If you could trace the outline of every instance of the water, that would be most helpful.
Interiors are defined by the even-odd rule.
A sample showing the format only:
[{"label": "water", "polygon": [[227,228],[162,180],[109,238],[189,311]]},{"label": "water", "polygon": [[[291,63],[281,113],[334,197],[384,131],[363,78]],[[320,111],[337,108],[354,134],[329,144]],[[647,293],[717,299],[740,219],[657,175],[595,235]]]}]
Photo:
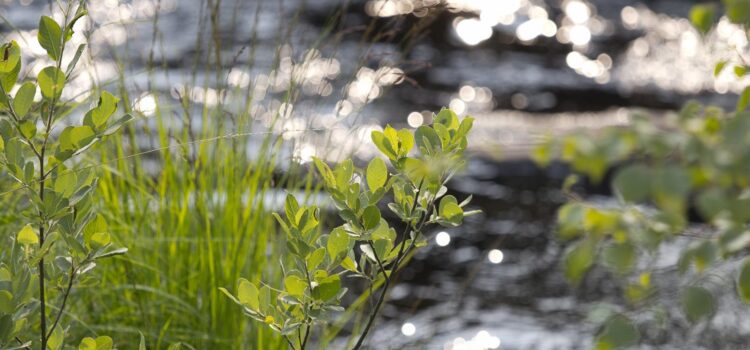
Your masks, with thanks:
[{"label": "water", "polygon": [[[364,159],[375,153],[363,143],[371,130],[388,122],[403,127],[429,122],[430,112],[446,106],[477,118],[471,142],[473,155],[467,174],[450,183],[459,197],[474,195],[474,205],[485,213],[469,219],[461,229],[445,230],[441,242],[422,251],[403,273],[371,341],[373,348],[478,349],[577,349],[590,347],[596,324],[589,314],[602,300],[622,306],[618,289],[604,271],[595,270],[579,290],[571,287],[564,279],[558,264],[565,247],[553,236],[555,211],[566,200],[558,189],[567,169],[559,165],[542,171],[526,159],[529,149],[549,133],[558,134],[580,127],[594,128],[627,124],[632,109],[647,109],[657,116],[693,98],[729,107],[745,82],[736,82],[728,72],[714,80],[711,75],[713,63],[724,57],[730,44],[744,50],[748,44],[736,27],[725,22],[705,41],[683,20],[691,4],[681,1],[606,0],[582,1],[479,0],[449,1],[459,10],[438,12],[431,0],[353,1],[338,30],[349,33],[340,40],[326,40],[314,51],[307,50],[325,29],[326,21],[341,5],[333,0],[306,1],[307,10],[300,12],[301,0],[222,1],[218,25],[226,76],[192,72],[194,58],[206,56],[205,46],[212,40],[198,0],[106,0],[91,3],[91,23],[76,29],[93,31],[89,44],[96,61],[85,60],[66,97],[82,99],[92,85],[111,83],[116,77],[118,60],[125,62],[135,109],[143,114],[140,123],[152,123],[156,96],[162,103],[177,105],[180,96],[211,106],[224,102],[229,110],[238,110],[246,89],[253,89],[257,97],[250,110],[258,125],[293,141],[286,154],[304,163],[316,154],[334,160],[351,152]],[[741,348],[749,329],[740,322],[747,313],[728,295],[713,323],[695,330],[675,319],[667,331],[645,330],[651,342],[644,348]],[[14,31],[3,25],[0,30],[24,46],[24,65],[32,75],[49,63],[42,49],[34,44],[39,11],[47,9],[47,1],[0,0],[0,12],[19,29]],[[376,27],[394,29],[397,37],[429,14],[437,17],[408,51],[398,40],[383,39],[371,46],[361,46],[362,27],[378,16]],[[293,79],[303,87],[293,105],[281,99]],[[150,75],[146,68],[149,60],[166,68]],[[412,13],[403,23],[394,23],[391,14]],[[278,113],[285,118],[272,128],[269,121]],[[668,253],[689,242],[678,242],[666,248]],[[333,143],[339,152],[324,152]],[[730,261],[722,270],[727,274],[733,266]],[[284,34],[298,14],[293,30]],[[152,32],[157,12],[157,36]],[[587,190],[607,194],[600,187]],[[680,283],[666,278],[662,283]]]}]

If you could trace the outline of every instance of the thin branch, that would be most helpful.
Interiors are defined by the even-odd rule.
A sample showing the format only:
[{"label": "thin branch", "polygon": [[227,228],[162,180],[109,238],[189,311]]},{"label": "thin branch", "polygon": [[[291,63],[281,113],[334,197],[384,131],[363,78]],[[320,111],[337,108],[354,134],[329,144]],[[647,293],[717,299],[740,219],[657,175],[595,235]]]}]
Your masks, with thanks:
[{"label": "thin branch", "polygon": [[390,279],[387,275],[380,259],[377,255],[371,241],[368,241],[372,250],[375,259],[380,267],[385,280],[384,283],[383,288],[374,309],[371,313],[366,324],[365,328],[359,338],[353,349],[360,349],[364,342],[374,322],[378,315],[384,301],[390,285]]},{"label": "thin branch", "polygon": [[72,289],[76,275],[75,267],[71,263],[71,269],[70,273],[71,273],[68,284],[65,291],[63,295],[63,300],[61,306],[58,311],[58,313],[52,326],[48,332],[47,337],[48,338],[51,336],[54,330],[57,326],[60,320],[66,306],[67,301]]}]

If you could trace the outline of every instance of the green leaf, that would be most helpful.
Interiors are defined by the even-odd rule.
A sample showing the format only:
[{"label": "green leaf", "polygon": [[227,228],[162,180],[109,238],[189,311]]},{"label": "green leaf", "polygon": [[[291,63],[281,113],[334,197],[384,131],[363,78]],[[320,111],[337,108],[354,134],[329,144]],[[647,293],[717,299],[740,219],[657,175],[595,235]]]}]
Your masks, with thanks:
[{"label": "green leaf", "polygon": [[43,96],[47,99],[57,99],[60,97],[65,84],[65,74],[58,68],[51,66],[43,69],[38,75],[37,80]]},{"label": "green leaf", "polygon": [[710,188],[701,192],[696,199],[696,206],[698,211],[705,220],[712,220],[719,214],[729,209],[730,201],[722,190],[717,188]]},{"label": "green leaf", "polygon": [[744,111],[750,102],[750,86],[744,88],[738,99],[736,110],[739,111]]},{"label": "green leaf", "polygon": [[[0,314],[0,341],[5,341],[10,335],[14,330],[14,323],[11,315],[7,314]],[[19,348],[14,349],[20,349],[21,347],[20,345]],[[28,344],[31,345],[30,341]]]},{"label": "green leaf", "polygon": [[362,218],[363,222],[363,225],[366,230],[370,230],[375,228],[379,225],[381,217],[380,211],[375,205],[371,205],[364,209]]},{"label": "green leaf", "polygon": [[13,295],[9,292],[5,290],[0,290],[0,313],[13,314],[15,310],[15,306],[13,303]]},{"label": "green leaf", "polygon": [[388,171],[387,166],[384,161],[380,158],[374,158],[368,165],[366,172],[366,178],[368,186],[371,192],[374,192],[378,189],[382,188],[386,184],[388,177]]},{"label": "green leaf", "polygon": [[61,349],[62,346],[64,341],[64,332],[61,327],[56,327],[49,338],[48,339],[48,346],[49,350],[57,350]]},{"label": "green leaf", "polygon": [[750,1],[744,0],[725,0],[723,1],[725,8],[726,14],[732,23],[744,25],[746,24],[750,24]]},{"label": "green leaf", "polygon": [[352,159],[348,159],[336,166],[334,173],[336,180],[337,187],[340,191],[344,191],[349,188],[349,184],[352,178],[354,169]]},{"label": "green leaf", "polygon": [[118,131],[124,124],[133,119],[133,117],[129,114],[125,114],[114,121],[108,124],[107,128],[105,130],[102,134],[105,136],[110,135]]},{"label": "green leaf", "polygon": [[117,256],[123,255],[127,254],[128,250],[128,248],[120,248],[109,251],[105,253],[96,255],[95,259],[102,259]]},{"label": "green leaf", "polygon": [[716,303],[713,294],[705,288],[697,286],[691,286],[684,291],[681,297],[681,303],[684,313],[691,322],[696,322],[702,319],[712,317],[716,310]]},{"label": "green leaf", "polygon": [[303,297],[307,286],[307,282],[301,278],[295,275],[288,275],[284,280],[285,291],[291,295],[299,297]]},{"label": "green leaf", "polygon": [[371,138],[373,142],[380,151],[391,160],[396,160],[398,157],[397,150],[394,149],[393,145],[391,145],[390,141],[386,138],[384,133],[376,130],[371,133]]},{"label": "green leaf", "polygon": [[316,280],[317,284],[313,289],[312,294],[315,299],[321,300],[325,301],[336,297],[341,289],[341,284],[339,275],[332,275],[320,280]]},{"label": "green leaf", "polygon": [[297,222],[296,219],[297,213],[299,210],[299,205],[295,197],[291,194],[287,194],[285,202],[285,213],[288,219],[293,226],[296,226]]},{"label": "green leaf", "polygon": [[24,118],[30,109],[33,103],[34,97],[36,93],[36,85],[31,82],[26,82],[20,87],[13,100],[13,105],[14,111],[19,118]]},{"label": "green leaf", "polygon": [[81,342],[79,346],[79,350],[111,350],[113,347],[113,341],[111,337],[107,336],[100,336],[95,339],[88,337],[84,338]]},{"label": "green leaf", "polygon": [[146,346],[146,342],[145,337],[143,334],[144,333],[139,332],[140,335],[139,350],[147,350]]},{"label": "green leaf", "polygon": [[346,255],[353,245],[351,237],[347,234],[343,228],[339,227],[333,229],[328,237],[327,243],[327,247],[328,253],[332,261],[336,260],[340,257]]},{"label": "green leaf", "polygon": [[39,238],[36,233],[33,229],[30,224],[27,224],[18,232],[17,237],[17,242],[23,245],[34,245],[39,244]]},{"label": "green leaf", "polygon": [[451,223],[455,225],[462,223],[463,218],[463,209],[459,206],[455,197],[451,195],[449,195],[442,198],[440,202],[439,209],[439,215],[446,220]]},{"label": "green leaf", "polygon": [[718,255],[718,249],[715,243],[711,241],[705,241],[692,249],[692,259],[695,265],[696,269],[699,273],[704,271],[709,265],[715,261]]},{"label": "green leaf", "polygon": [[325,183],[329,188],[336,188],[336,180],[334,175],[332,171],[328,165],[323,161],[317,157],[313,157],[314,164]]},{"label": "green leaf", "polygon": [[55,20],[47,16],[42,16],[39,23],[38,40],[39,44],[46,50],[49,56],[53,61],[57,61],[60,56],[62,49],[62,33],[61,28]]},{"label": "green leaf", "polygon": [[740,297],[742,301],[746,303],[750,303],[750,258],[747,258],[743,264],[739,273],[737,283],[737,290]]},{"label": "green leaf", "polygon": [[439,137],[433,128],[424,125],[416,129],[415,135],[415,141],[417,145],[421,152],[425,155],[431,155],[435,154],[435,152],[440,150],[441,142]]},{"label": "green leaf", "polygon": [[640,335],[637,329],[627,317],[618,314],[611,317],[607,320],[596,340],[596,349],[614,349],[623,348],[636,345],[640,337]]},{"label": "green leaf", "polygon": [[95,132],[88,126],[80,126],[76,127],[70,126],[63,130],[59,139],[61,150],[77,150],[86,146],[95,139]]},{"label": "green leaf", "polygon": [[0,84],[4,90],[6,94],[0,94],[0,104],[7,105],[7,99],[6,97],[10,95],[10,92],[14,86],[16,84],[21,67],[21,63],[20,58],[16,63],[14,67],[7,72],[0,72]]},{"label": "green leaf", "polygon": [[736,76],[736,77],[741,78],[747,74],[748,72],[748,66],[741,65],[738,65],[734,66],[734,72]]},{"label": "green leaf", "polygon": [[96,340],[90,337],[86,337],[84,338],[83,338],[79,346],[79,350],[96,350],[97,344],[96,345]]},{"label": "green leaf", "polygon": [[402,129],[397,132],[399,143],[398,152],[399,156],[403,157],[407,156],[414,146],[414,136],[410,130],[406,129]]},{"label": "green leaf", "polygon": [[715,65],[713,75],[714,73],[714,77],[718,77],[724,69],[726,66],[728,62],[725,60],[721,60],[723,61],[720,61]]},{"label": "green leaf", "polygon": [[456,133],[456,138],[462,138],[467,136],[470,131],[473,127],[473,123],[474,119],[475,118],[467,117],[462,120]]},{"label": "green leaf", "polygon": [[[8,73],[13,71],[20,63],[21,53],[20,48],[16,41],[12,41],[5,44],[0,47],[0,73]],[[6,90],[6,94],[10,92]]]},{"label": "green leaf", "polygon": [[566,278],[574,284],[578,284],[582,279],[585,274],[590,268],[595,259],[596,251],[596,246],[594,241],[590,239],[584,239],[577,242],[568,250],[563,259],[564,267],[564,271]]},{"label": "green leaf", "polygon": [[619,171],[613,180],[613,186],[618,195],[624,200],[630,202],[638,202],[646,200],[650,193],[650,184],[652,176],[652,173],[650,169],[644,165],[640,164],[634,164],[626,167]]},{"label": "green leaf", "polygon": [[82,6],[79,6],[76,12],[74,17],[72,18],[68,24],[65,29],[65,39],[64,37],[65,42],[69,41],[71,39],[73,32],[73,28],[78,20],[87,14],[88,14],[87,10]]},{"label": "green leaf", "polygon": [[97,232],[92,234],[89,240],[89,245],[90,243],[91,248],[96,250],[106,246],[110,244],[111,240],[110,234],[107,232]]},{"label": "green leaf", "polygon": [[11,281],[11,278],[12,276],[10,272],[7,268],[3,267],[0,267],[0,282]]},{"label": "green leaf", "polygon": [[96,128],[98,128],[104,125],[112,114],[116,111],[119,99],[114,96],[107,91],[103,91],[98,102],[98,106],[90,111],[91,115],[91,120]]},{"label": "green leaf", "polygon": [[714,23],[716,18],[716,7],[712,4],[700,4],[692,7],[689,16],[690,20],[695,27],[700,32],[705,35],[710,30]]},{"label": "green leaf", "polygon": [[54,191],[60,194],[65,198],[69,198],[77,189],[78,180],[75,171],[64,171],[54,180]]},{"label": "green leaf", "polygon": [[84,230],[84,239],[87,244],[93,249],[97,249],[109,244],[110,238],[108,233],[108,228],[106,220],[101,214],[97,214],[95,218],[87,224]]},{"label": "green leaf", "polygon": [[259,302],[259,292],[257,288],[254,284],[250,282],[245,279],[240,279],[238,286],[238,293],[237,297],[241,304],[255,311],[258,311],[260,307]]},{"label": "green leaf", "polygon": [[96,338],[96,350],[111,350],[113,347],[113,340],[111,337],[107,336],[100,336]]},{"label": "green leaf", "polygon": [[314,270],[324,261],[326,253],[326,248],[320,247],[308,255],[306,259],[307,267],[310,270]]},{"label": "green leaf", "polygon": [[343,268],[349,271],[357,273],[358,272],[357,267],[357,263],[350,257],[348,256],[342,261],[341,265]]},{"label": "green leaf", "polygon": [[73,59],[70,62],[67,67],[66,72],[66,76],[68,76],[69,77],[72,73],[80,58],[86,46],[86,44],[80,44],[77,49]]},{"label": "green leaf", "polygon": [[570,202],[563,205],[558,212],[557,221],[558,235],[563,239],[569,239],[577,237],[584,233],[584,219],[586,215],[587,208],[579,202]]},{"label": "green leaf", "polygon": [[633,267],[637,258],[635,247],[630,243],[626,242],[624,243],[616,243],[608,245],[603,249],[602,254],[603,262],[605,266],[614,271],[621,274],[624,274],[630,271]]},{"label": "green leaf", "polygon": [[655,169],[654,175],[652,181],[652,194],[658,206],[667,212],[681,214],[686,209],[686,196],[690,193],[692,180],[688,171],[683,167],[676,165],[667,165]]},{"label": "green leaf", "polygon": [[454,130],[458,129],[459,125],[458,117],[455,112],[447,108],[443,108],[437,115],[434,120],[434,123],[441,124],[445,126],[450,130]]},{"label": "green leaf", "polygon": [[21,133],[26,139],[30,139],[34,137],[36,135],[37,129],[36,123],[30,120],[24,120],[24,121],[20,123],[19,128],[21,132]]}]

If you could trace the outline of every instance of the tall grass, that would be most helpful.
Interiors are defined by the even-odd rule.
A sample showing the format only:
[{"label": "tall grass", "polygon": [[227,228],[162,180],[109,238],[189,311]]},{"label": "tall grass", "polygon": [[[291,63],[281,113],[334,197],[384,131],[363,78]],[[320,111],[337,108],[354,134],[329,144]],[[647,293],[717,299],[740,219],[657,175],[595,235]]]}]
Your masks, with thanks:
[{"label": "tall grass", "polygon": [[[129,126],[124,134],[99,147],[98,157],[91,160],[103,170],[97,197],[117,244],[129,248],[129,253],[105,264],[100,270],[100,280],[84,283],[75,293],[76,303],[67,314],[76,326],[73,338],[94,333],[111,335],[121,349],[137,348],[140,331],[145,337],[150,349],[164,349],[175,343],[198,349],[263,349],[286,348],[286,343],[264,327],[254,325],[217,289],[221,286],[234,291],[236,280],[241,277],[254,281],[278,281],[286,247],[271,215],[275,198],[283,198],[280,192],[286,190],[301,192],[312,201],[317,190],[310,173],[291,158],[289,142],[282,133],[271,131],[283,116],[276,112],[267,125],[261,125],[251,107],[256,103],[253,84],[246,88],[233,88],[225,81],[230,68],[256,69],[257,27],[240,49],[228,55],[226,38],[237,34],[221,32],[221,21],[260,20],[235,11],[221,13],[222,0],[201,0],[200,29],[195,44],[197,50],[185,84],[228,93],[235,97],[230,104],[219,98],[215,105],[191,99],[190,91],[177,91],[177,100],[151,86],[161,79],[167,79],[167,65],[159,59],[159,41],[168,40],[170,33],[159,32],[159,14],[153,18],[151,50],[147,55],[148,92],[154,99],[154,113]],[[377,27],[375,19],[358,31],[340,27],[346,11],[346,2],[329,20],[319,37],[308,48],[327,47],[333,57],[344,36],[362,31],[356,67],[366,66],[372,43],[390,40],[395,21]],[[125,50],[110,49],[120,68],[116,81],[102,84],[101,89],[117,89],[127,112],[136,99],[130,76],[137,70],[123,53],[131,49],[126,45]],[[257,6],[279,6],[279,26],[275,57],[268,71],[278,69],[282,49],[292,44],[292,37],[302,6],[290,17],[282,2],[259,1]],[[294,103],[300,99],[300,85],[292,80],[287,90],[277,94],[279,102]],[[361,312],[368,304],[360,301],[350,310],[346,319]],[[321,339],[331,340],[347,322],[336,324],[336,330]],[[237,9],[244,0],[234,0]],[[406,35],[417,37],[418,29]],[[295,52],[305,51],[297,45]]]}]

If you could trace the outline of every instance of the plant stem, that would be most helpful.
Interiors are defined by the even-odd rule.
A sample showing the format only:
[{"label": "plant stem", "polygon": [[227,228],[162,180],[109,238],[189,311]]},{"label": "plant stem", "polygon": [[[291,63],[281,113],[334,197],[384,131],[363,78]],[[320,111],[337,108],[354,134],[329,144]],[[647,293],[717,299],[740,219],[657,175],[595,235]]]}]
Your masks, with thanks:
[{"label": "plant stem", "polygon": [[[368,241],[368,245],[369,244],[374,256],[377,263],[384,278],[384,283],[383,288],[374,309],[371,313],[364,330],[363,331],[353,349],[360,349],[374,322],[384,301],[390,285],[390,280],[380,259],[378,256],[372,243],[372,241]],[[394,266],[394,270],[398,268],[398,266]]]},{"label": "plant stem", "polygon": [[[47,350],[47,345],[46,310],[45,289],[45,278],[44,257],[42,256],[39,261],[38,265],[39,275],[39,284],[40,314],[40,322],[41,350]],[[44,203],[45,184],[44,167],[44,155],[46,147],[43,146],[40,151],[39,159],[40,167],[39,197],[41,203]],[[39,242],[40,250],[43,245],[45,236],[44,234],[45,224],[44,213],[40,211],[39,238]]]},{"label": "plant stem", "polygon": [[[57,102],[57,98],[52,98],[49,108],[49,112],[46,126],[46,131],[42,145],[39,150],[38,157],[40,169],[39,194],[40,202],[44,204],[45,184],[46,176],[44,159],[54,116],[55,106]],[[45,277],[44,256],[42,256],[38,264],[39,275],[40,317],[40,324],[41,350],[46,350],[48,338],[46,320],[46,306]],[[40,250],[44,243],[45,233],[45,214],[40,211],[39,240]],[[56,66],[58,73],[62,65],[62,58],[65,46],[64,34],[60,36],[60,53],[56,61]],[[68,16],[72,7],[72,2],[69,1],[62,28],[67,28],[68,22]]]},{"label": "plant stem", "polygon": [[306,345],[309,337],[311,325],[307,325],[305,329],[305,334],[303,340],[301,344],[301,348],[299,349],[304,350],[306,347]]},{"label": "plant stem", "polygon": [[63,296],[62,304],[61,305],[53,323],[47,334],[47,338],[49,338],[57,326],[60,319],[66,306],[67,301],[73,286],[76,275],[75,266],[71,264],[71,268],[69,281]]},{"label": "plant stem", "polygon": [[[430,216],[429,211],[417,220],[418,224],[414,225],[409,221],[402,235],[402,240],[399,252],[392,267],[392,271],[398,271],[405,255],[415,247],[416,240],[424,224]],[[375,252],[372,242],[368,241],[373,252],[373,254],[384,277],[384,281],[383,288],[374,309],[371,313],[364,330],[352,350],[357,350],[361,348],[383,304],[391,282],[381,261]],[[419,184],[414,197],[414,203],[412,209],[412,213],[416,208],[424,179]],[[415,236],[407,249],[404,249],[407,236],[411,228],[415,230]],[[431,208],[434,204],[434,200],[427,204],[427,208]]]},{"label": "plant stem", "polygon": [[292,342],[289,338],[288,336],[284,336],[284,338],[287,342],[292,350],[296,350],[296,348]]}]

